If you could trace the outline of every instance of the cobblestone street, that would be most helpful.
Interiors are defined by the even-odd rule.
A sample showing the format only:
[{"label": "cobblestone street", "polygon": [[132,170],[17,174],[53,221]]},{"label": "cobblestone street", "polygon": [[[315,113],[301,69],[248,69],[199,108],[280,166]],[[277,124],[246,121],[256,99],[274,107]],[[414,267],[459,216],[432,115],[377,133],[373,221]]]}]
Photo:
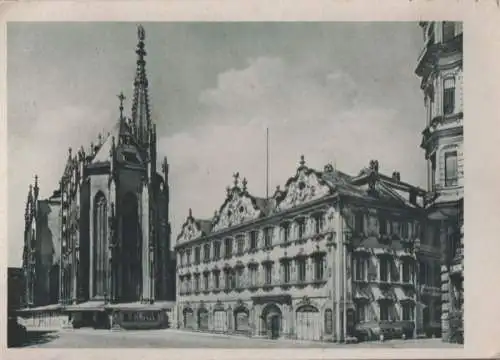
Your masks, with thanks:
[{"label": "cobblestone street", "polygon": [[369,342],[349,345],[330,343],[304,342],[285,340],[273,340],[249,338],[243,337],[201,333],[195,333],[170,329],[166,330],[132,331],[112,332],[105,330],[79,329],[81,330],[67,330],[42,333],[31,332],[30,339],[25,347],[32,348],[36,347],[47,348],[165,348],[347,348],[461,348],[461,345],[443,343],[440,339],[400,340],[391,340],[383,343],[377,342]]}]

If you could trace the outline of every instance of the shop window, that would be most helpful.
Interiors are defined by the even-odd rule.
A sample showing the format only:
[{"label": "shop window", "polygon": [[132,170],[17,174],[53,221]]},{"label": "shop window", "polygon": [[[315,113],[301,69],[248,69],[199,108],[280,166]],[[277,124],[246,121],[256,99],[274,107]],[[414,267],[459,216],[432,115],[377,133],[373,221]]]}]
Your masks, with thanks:
[{"label": "shop window", "polygon": [[379,301],[380,315],[380,320],[383,321],[390,321],[390,305],[389,303],[385,301],[381,301],[380,303]]},{"label": "shop window", "polygon": [[356,309],[356,317],[357,321],[361,323],[366,321],[366,305],[364,304],[357,304]]},{"label": "shop window", "polygon": [[411,303],[406,303],[402,304],[402,320],[406,321],[410,321],[413,320],[413,307]]}]

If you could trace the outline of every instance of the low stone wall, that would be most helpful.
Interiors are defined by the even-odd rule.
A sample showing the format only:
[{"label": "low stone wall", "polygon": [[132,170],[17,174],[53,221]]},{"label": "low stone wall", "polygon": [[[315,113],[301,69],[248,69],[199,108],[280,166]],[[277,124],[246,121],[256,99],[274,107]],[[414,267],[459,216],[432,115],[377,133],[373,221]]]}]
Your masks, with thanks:
[{"label": "low stone wall", "polygon": [[69,320],[67,315],[60,312],[52,311],[48,312],[43,311],[39,312],[28,313],[22,314],[17,316],[18,323],[24,326],[28,329],[55,330],[63,328],[69,325]]}]

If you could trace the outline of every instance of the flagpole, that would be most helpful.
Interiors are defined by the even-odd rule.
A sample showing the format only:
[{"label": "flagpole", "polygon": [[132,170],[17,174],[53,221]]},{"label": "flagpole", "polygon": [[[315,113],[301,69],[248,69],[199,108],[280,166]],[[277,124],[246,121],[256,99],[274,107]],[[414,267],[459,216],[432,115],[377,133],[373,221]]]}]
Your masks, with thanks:
[{"label": "flagpole", "polygon": [[266,131],[266,199],[270,198],[269,197],[269,129],[267,126]]}]

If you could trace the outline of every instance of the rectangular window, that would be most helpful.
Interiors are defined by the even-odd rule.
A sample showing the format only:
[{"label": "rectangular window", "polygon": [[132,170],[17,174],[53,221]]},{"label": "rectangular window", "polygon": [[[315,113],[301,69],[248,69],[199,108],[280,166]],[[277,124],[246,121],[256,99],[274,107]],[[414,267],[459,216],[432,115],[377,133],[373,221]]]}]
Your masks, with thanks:
[{"label": "rectangular window", "polygon": [[435,42],[435,38],[434,25],[435,24],[431,23],[428,25],[427,34],[427,40],[429,45],[434,43]]},{"label": "rectangular window", "polygon": [[184,264],[184,254],[182,251],[179,255],[180,261],[180,266],[183,266]]},{"label": "rectangular window", "polygon": [[456,150],[451,152],[447,152],[445,155],[445,186],[456,186],[458,182],[458,173],[457,158],[457,154]]},{"label": "rectangular window", "polygon": [[221,256],[221,243],[218,241],[214,243],[214,260],[219,260]]},{"label": "rectangular window", "polygon": [[409,303],[405,303],[403,304],[402,305],[402,320],[406,321],[410,321],[413,320],[413,312],[412,305]]},{"label": "rectangular window", "polygon": [[454,38],[455,36],[455,22],[445,21],[442,24],[442,42],[446,42]]},{"label": "rectangular window", "polygon": [[243,268],[238,268],[236,271],[236,288],[242,288],[244,283],[243,278],[244,280],[243,272]]},{"label": "rectangular window", "polygon": [[427,263],[423,261],[419,261],[419,281],[420,285],[429,285],[427,278]]},{"label": "rectangular window", "polygon": [[362,322],[366,321],[366,305],[364,304],[357,304],[356,309],[356,314],[357,320],[358,322]]},{"label": "rectangular window", "polygon": [[239,235],[237,238],[237,253],[238,255],[242,255],[244,253],[245,245],[245,239],[244,235]]},{"label": "rectangular window", "polygon": [[257,231],[251,231],[250,234],[250,250],[256,250],[258,246],[258,242],[257,244],[258,238],[257,234],[258,235]]},{"label": "rectangular window", "polygon": [[286,243],[289,241],[290,229],[290,225],[289,223],[285,223],[282,225],[283,237],[283,242]]},{"label": "rectangular window", "polygon": [[204,261],[207,262],[210,260],[210,244],[205,244],[204,247],[204,252],[203,250],[204,256]]},{"label": "rectangular window", "polygon": [[265,228],[264,231],[264,237],[265,247],[271,247],[272,245],[272,233],[273,229],[271,228]]},{"label": "rectangular window", "polygon": [[290,262],[288,261],[284,261],[282,264],[283,278],[283,282],[286,284],[290,282]]},{"label": "rectangular window", "polygon": [[258,276],[257,268],[256,266],[252,266],[251,268],[250,266],[250,282],[251,286],[257,286],[258,282],[257,276]]},{"label": "rectangular window", "polygon": [[188,267],[191,263],[191,250],[189,250],[191,249],[187,250],[186,255],[186,265],[188,265]]},{"label": "rectangular window", "polygon": [[209,286],[209,273],[205,273],[203,274],[204,278],[204,290],[208,290]]},{"label": "rectangular window", "polygon": [[387,302],[383,301],[381,302],[379,302],[380,312],[380,320],[383,321],[389,321],[390,319],[390,306]]},{"label": "rectangular window", "polygon": [[384,258],[382,258],[378,261],[380,261],[380,281],[384,282],[388,282],[390,265],[389,260]]},{"label": "rectangular window", "polygon": [[407,222],[402,222],[400,225],[400,234],[401,238],[406,239],[410,238],[409,237],[409,227]]},{"label": "rectangular window", "polygon": [[443,101],[443,110],[445,115],[451,114],[454,112],[455,104],[455,79],[453,78],[448,78],[444,80]]},{"label": "rectangular window", "polygon": [[305,234],[305,219],[300,219],[297,221],[298,231],[298,239],[303,239],[303,238]]},{"label": "rectangular window", "polygon": [[324,274],[324,256],[318,256],[314,258],[314,275],[315,281],[319,281],[323,280]]},{"label": "rectangular window", "polygon": [[402,264],[402,279],[404,283],[409,283],[411,280],[411,264],[407,261],[403,261]]},{"label": "rectangular window", "polygon": [[324,226],[324,222],[323,215],[317,215],[315,218],[315,233],[318,234],[322,233],[323,231]]},{"label": "rectangular window", "polygon": [[214,287],[215,289],[219,289],[220,287],[220,271],[219,273],[218,271],[213,273],[214,279]]},{"label": "rectangular window", "polygon": [[367,279],[367,268],[366,264],[367,260],[362,258],[358,258],[354,260],[355,262],[355,269],[356,267],[355,274],[355,280],[360,281],[366,281]]},{"label": "rectangular window", "polygon": [[268,263],[264,265],[265,273],[265,284],[268,285],[272,284],[272,275],[273,265],[272,263]]},{"label": "rectangular window", "polygon": [[230,275],[232,275],[230,271],[225,271],[225,289],[228,290],[231,288],[232,276]]},{"label": "rectangular window", "polygon": [[355,225],[354,223],[355,231],[356,233],[360,234],[364,233],[364,214],[362,213],[356,213],[354,219]]},{"label": "rectangular window", "polygon": [[200,276],[199,274],[195,274],[195,290],[197,293],[200,289]]},{"label": "rectangular window", "polygon": [[201,259],[201,250],[199,246],[195,248],[195,264],[199,264]]},{"label": "rectangular window", "polygon": [[304,258],[299,258],[301,259],[297,259],[296,263],[297,267],[298,279],[299,282],[305,282],[306,280],[306,259]]},{"label": "rectangular window", "polygon": [[233,250],[233,239],[231,238],[226,238],[225,241],[225,258],[229,258],[232,256]]},{"label": "rectangular window", "polygon": [[387,235],[387,221],[384,217],[380,216],[379,219],[379,231],[380,235]]}]

